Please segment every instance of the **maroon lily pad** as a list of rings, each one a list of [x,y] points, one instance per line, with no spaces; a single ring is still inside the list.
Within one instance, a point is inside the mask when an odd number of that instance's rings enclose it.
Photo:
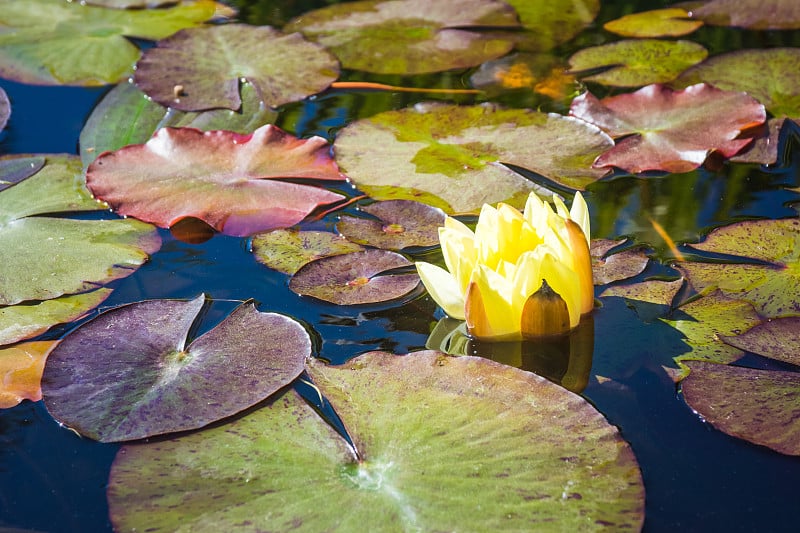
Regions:
[[[6,125],[11,113],[11,109],[10,102],[7,95],[4,90],[0,87],[0,130],[2,130]]]
[[[390,200],[361,207],[360,210],[376,217],[376,219],[361,218],[350,216],[342,216],[335,228],[350,241],[383,249],[396,250],[417,246],[433,246],[439,244],[438,228],[444,225],[445,215],[441,209],[411,200]]]
[[[722,341],[741,350],[755,353],[762,356],[800,366],[800,338],[798,334],[800,330],[800,317],[784,317],[766,321],[739,335],[733,336],[719,336]]]
[[[593,280],[595,285],[601,285],[633,277],[643,272],[647,265],[649,259],[641,248],[635,248],[626,250],[606,256],[611,249],[621,244],[624,240],[595,239],[591,241],[590,251],[592,259]]]
[[[717,429],[729,435],[749,441],[788,455],[800,455],[800,374],[793,372],[759,370],[697,361],[689,362],[691,373],[682,383],[682,392],[688,405]]]
[[[772,165],[778,161],[778,149],[781,131],[784,125],[793,122],[798,126],[800,123],[787,118],[770,118],[767,122],[767,126],[762,136],[754,138],[753,143],[737,154],[730,159],[732,162],[745,163],[756,163],[766,165]]]
[[[269,232],[261,233],[254,236],[251,243],[252,251],[257,261],[268,267],[293,276],[304,264],[325,257],[351,253],[363,250],[361,246],[331,232],[314,231],[276,230]]]
[[[42,387],[46,407],[54,418],[82,434],[103,442],[121,441],[198,428],[239,412],[263,400],[292,381],[302,372],[305,358],[311,355],[311,338],[299,323],[284,315],[258,312],[252,303],[242,304],[213,329],[187,344],[187,337],[205,303],[202,295],[190,301],[154,300],[125,305],[103,314],[68,335],[49,356],[43,375]]]
[[[216,108],[240,109],[241,103],[239,89],[242,78],[251,83],[263,102],[272,107],[303,99],[327,88],[339,75],[338,61],[320,45],[307,41],[300,33],[286,34],[268,26],[258,27],[241,24],[224,24],[183,30],[159,42],[156,47],[146,50],[137,64],[134,81],[141,90],[162,105],[185,111],[195,111]]]
[[[711,0],[692,8],[690,17],[702,20],[708,24],[726,26],[741,27],[751,29],[800,29],[800,4],[794,0]]]
[[[345,179],[330,156],[328,143],[320,137],[299,140],[271,124],[260,128],[249,136],[226,131],[203,132],[192,128],[162,128],[146,144],[129,146],[100,156],[87,169],[87,185],[96,197],[105,201],[118,213],[167,227],[186,217],[197,217],[227,235],[241,236],[296,224],[315,208],[342,199],[341,195],[316,187],[276,180],[276,178],[306,178],[340,181]]]
[[[700,166],[710,152],[715,151],[726,157],[734,155],[750,143],[751,138],[740,138],[741,132],[765,122],[766,116],[764,106],[745,93],[719,90],[702,82],[679,91],[657,84],[647,86],[633,93],[618,95],[599,100],[589,92],[580,95],[572,103],[570,114],[596,125],[615,138],[624,137],[612,148],[598,157],[594,164],[596,168],[616,167],[635,173],[651,170],[661,170],[674,173],[688,172]]]
[[[383,302],[401,297],[416,288],[420,280],[416,273],[406,274],[382,274],[387,271],[402,267],[409,267],[413,265],[403,256],[394,252],[383,250],[365,250],[365,251],[323,258],[307,264],[300,269],[290,281],[289,288],[300,295],[310,296],[339,305],[353,305]]]
[[[0,191],[5,189],[35,174],[41,170],[45,164],[46,160],[44,156],[31,156],[27,157],[20,157],[0,159]]]

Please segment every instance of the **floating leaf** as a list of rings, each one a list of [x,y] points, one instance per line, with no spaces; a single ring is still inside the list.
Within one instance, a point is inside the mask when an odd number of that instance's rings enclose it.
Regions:
[[[565,65],[560,58],[550,54],[517,53],[483,63],[477,71],[471,75],[470,80],[471,84],[489,94],[500,93],[511,90],[526,89],[559,101],[571,94],[577,94],[579,86],[574,75],[567,73]]]
[[[797,334],[800,329],[800,317],[785,317],[765,321],[743,333],[735,336],[721,336],[723,342],[742,350],[758,354],[762,356],[800,366],[800,338]]]
[[[40,171],[44,165],[46,160],[43,156],[33,156],[29,157],[23,156],[17,156],[19,157],[5,158],[0,159],[0,191],[5,189],[23,180]]]
[[[117,9],[138,9],[162,7],[172,5],[179,3],[179,0],[84,0],[84,4]]]
[[[692,8],[692,17],[699,19],[708,24],[726,26],[741,27],[751,29],[800,29],[800,4],[792,0],[710,0]]]
[[[673,41],[650,39],[624,40],[598,46],[581,49],[569,58],[570,70],[574,73],[602,68],[607,69],[600,73],[582,76],[582,80],[595,82],[606,85],[620,87],[636,87],[656,83],[663,83],[671,81],[688,68],[704,60],[709,55],[705,47],[693,42],[680,40]]]
[[[439,198],[439,207],[451,213],[476,213],[484,203],[508,202],[518,207],[524,204],[530,191],[537,188],[536,184],[509,169],[503,162],[523,167],[569,187],[581,188],[605,175],[606,171],[591,169],[592,160],[613,144],[608,137],[593,126],[563,116],[522,109],[505,109],[494,105],[460,106],[441,104],[418,104],[412,108],[383,112],[366,119],[354,121],[339,132],[334,144],[336,161],[361,190],[378,200],[409,199],[431,203],[427,197],[419,197],[418,190]]]
[[[515,9],[522,25],[528,30],[521,39],[515,41],[516,48],[520,50],[537,51],[548,50],[569,40],[594,21],[600,9],[600,0],[507,0],[507,3]]]
[[[800,409],[800,374],[793,372],[769,371],[709,363],[691,362],[691,374],[682,382],[682,392],[687,403],[710,424],[726,434],[765,446],[786,455],[800,455],[800,418],[796,415]]]
[[[730,158],[730,161],[741,163],[756,163],[766,165],[772,165],[778,161],[778,149],[780,142],[781,131],[786,124],[787,126],[793,122],[798,125],[800,125],[797,121],[782,118],[778,119],[774,118],[770,118],[767,122],[767,127],[761,136],[754,138],[753,143],[740,152],[736,155]]]
[[[198,428],[239,412],[263,400],[292,381],[302,372],[304,359],[311,355],[311,342],[307,332],[299,323],[284,315],[258,312],[252,303],[242,304],[213,329],[187,344],[187,337],[205,303],[202,295],[190,301],[152,300],[122,306],[99,316],[68,335],[50,355],[41,381],[46,407],[53,417],[84,435],[103,442],[121,441]]]
[[[717,228],[702,242],[690,246],[703,251],[738,256],[740,261],[751,261],[747,263],[717,263],[683,262],[676,266],[699,293],[718,289],[728,296],[748,301],[753,304],[758,312],[767,317],[776,317],[786,315],[800,315],[800,282],[797,277],[800,270],[800,221],[796,217],[787,219],[744,221]]]
[[[287,32],[300,32],[333,52],[345,68],[385,74],[417,74],[477,66],[485,61],[505,55],[513,46],[512,41],[476,31],[480,29],[513,27],[519,25],[514,11],[506,4],[489,0],[438,1],[434,7],[428,0],[366,0],[333,5],[305,13],[289,22],[283,29]]]
[[[663,85],[650,85],[633,93],[598,99],[588,92],[576,98],[571,106],[570,114],[597,125],[614,137],[625,137],[595,161],[595,166],[601,168],[615,166],[633,173],[649,170],[661,170],[674,173],[687,172],[700,166],[712,150],[726,157],[734,155],[752,140],[739,137],[742,131],[763,123],[766,118],[764,107],[745,93],[723,91],[705,84],[697,84],[677,92]]]
[[[674,7],[670,8],[659,9],[630,14],[603,24],[604,29],[610,32],[627,37],[645,38],[650,37],[682,36],[691,33],[703,25],[702,21],[690,19],[690,13],[681,8]]]
[[[362,218],[342,215],[335,228],[350,241],[383,249],[396,250],[418,246],[433,246],[439,244],[438,228],[444,225],[445,215],[442,210],[422,203],[408,200],[391,200],[393,201],[376,202],[359,209],[377,218],[375,219]]]
[[[593,280],[595,285],[601,285],[633,277],[643,272],[648,263],[649,259],[641,248],[628,249],[605,256],[611,249],[623,243],[624,239],[616,241],[605,239],[595,239],[591,241],[590,251],[592,259]]]
[[[245,522],[250,530],[284,531],[299,528],[309,531],[527,531],[532,529],[584,530],[588,528],[641,529],[645,494],[635,456],[616,430],[586,400],[536,375],[476,357],[453,358],[437,352],[421,352],[403,356],[374,352],[358,357],[342,367],[327,367],[314,363],[308,372],[339,414],[359,450],[362,460],[291,390],[268,406],[223,426],[156,443],[123,447],[112,466],[108,494],[111,520],[116,530],[199,528],[230,532]],[[314,491],[298,491],[298,479]]]
[[[401,297],[416,288],[420,280],[416,273],[402,274],[382,274],[386,271],[402,267],[409,267],[413,265],[403,256],[391,251],[371,249],[359,252],[327,257],[311,262],[300,268],[290,281],[289,288],[297,294],[313,297],[339,305],[355,305],[382,302]]]
[[[275,230],[254,235],[251,242],[252,251],[257,261],[271,268],[290,275],[294,274],[304,265],[310,262],[324,257],[355,252],[363,250],[361,246],[331,232],[313,231]]]
[[[685,86],[701,82],[705,82],[723,90],[744,91],[763,104],[770,113],[777,117],[800,117],[800,72],[795,68],[800,61],[800,48],[769,48],[754,50],[740,50],[715,56],[684,72],[674,84],[678,86]]]
[[[276,122],[277,112],[265,106],[252,85],[246,82],[241,84],[241,107],[239,111],[220,109],[196,113],[188,113],[163,107],[146,96],[131,83],[123,82],[110,91],[94,109],[84,125],[80,135],[80,155],[85,168],[101,153],[118,149],[128,145],[145,143],[160,127],[191,127],[206,131],[223,129],[243,134],[251,133],[260,126]]]
[[[241,24],[226,24],[183,30],[158,43],[156,47],[146,50],[136,66],[134,81],[142,91],[159,103],[179,110],[192,111],[219,108],[237,110],[242,106],[239,92],[240,80],[246,80],[253,85],[261,101],[273,107],[300,100],[326,89],[338,76],[339,71],[336,59],[320,46],[305,39],[299,34],[284,34],[270,27],[257,27]]]
[[[227,131],[202,132],[192,128],[162,128],[144,145],[129,146],[98,157],[87,170],[87,184],[94,194],[108,203],[119,213],[167,227],[188,216],[198,218],[228,235],[241,236],[272,229],[289,227],[299,222],[315,208],[342,199],[341,195],[316,187],[276,180],[280,178],[308,178],[339,181],[345,179],[329,156],[329,144],[320,137],[299,140],[271,124],[260,128],[250,135],[242,135]]]
[[[58,0],[27,0],[23,2],[4,2],[0,17],[0,76],[23,83],[36,84],[102,85],[116,82],[129,75],[140,54],[139,49],[127,38],[161,39],[183,28],[197,25],[214,16],[216,5],[212,0],[198,0],[191,2],[182,2],[173,7],[155,10],[129,10],[109,9]]]
[[[0,130],[2,130],[6,125],[11,113],[11,105],[7,95],[5,91],[0,87]]]
[[[24,343],[0,349],[0,409],[10,408],[15,406],[25,399],[33,401],[41,400],[42,394],[40,383],[45,360],[57,341],[41,341]]]
[[[617,296],[632,300],[655,304],[667,307],[671,306],[674,299],[684,282],[682,278],[672,281],[652,280],[626,285],[616,285],[605,289],[600,295],[602,297]]]

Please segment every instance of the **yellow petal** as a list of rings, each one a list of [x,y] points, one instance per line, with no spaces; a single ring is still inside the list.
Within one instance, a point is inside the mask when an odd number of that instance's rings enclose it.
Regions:
[[[569,311],[566,303],[562,297],[557,293],[544,281],[539,289],[528,298],[524,306],[521,318],[521,333],[526,338],[536,338],[545,336],[562,335],[571,329]]]
[[[445,228],[456,230],[471,238],[474,238],[474,232],[470,228],[460,221],[452,217],[447,216],[445,220]]]
[[[446,267],[459,283],[462,294],[466,291],[466,287],[469,282],[470,277],[476,261],[476,253],[471,231],[469,235],[465,234],[457,229],[445,227],[439,229],[439,238]]]
[[[485,340],[505,340],[520,339],[519,315],[514,313],[511,304],[511,289],[510,284],[496,273],[484,267],[480,266],[474,273],[467,290],[465,305],[465,317],[469,333],[474,337]]]
[[[477,224],[476,223],[474,245],[476,252],[477,262],[487,265],[491,269],[495,268],[500,258],[498,254],[498,214],[496,209],[488,204],[484,204],[481,210]]]
[[[577,273],[580,287],[580,310],[581,314],[585,314],[593,310],[594,304],[594,290],[593,277],[589,245],[580,226],[572,220],[568,220],[566,226],[570,240],[569,244],[572,252],[572,270]]]
[[[464,311],[465,307],[463,294],[457,281],[449,272],[435,265],[424,262],[416,262],[415,265],[421,280],[431,296],[447,315],[459,320],[465,320],[465,315]]]
[[[575,195],[570,212],[570,218],[577,223],[581,229],[588,244],[590,245],[590,218],[587,205],[583,197],[579,191]]]

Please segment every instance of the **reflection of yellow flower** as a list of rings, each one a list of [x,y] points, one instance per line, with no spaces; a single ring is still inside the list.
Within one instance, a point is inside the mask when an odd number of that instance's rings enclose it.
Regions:
[[[439,232],[440,241],[447,270],[425,262],[416,262],[418,273],[430,294],[449,316],[467,322],[469,333],[477,338],[487,340],[516,340],[544,335],[564,333],[578,325],[581,315],[592,310],[594,301],[591,262],[589,251],[589,218],[587,206],[580,193],[576,194],[571,211],[555,196],[556,211],[532,193],[529,197],[523,214],[514,208],[502,203],[496,208],[484,204],[474,232],[458,220],[448,217]]]

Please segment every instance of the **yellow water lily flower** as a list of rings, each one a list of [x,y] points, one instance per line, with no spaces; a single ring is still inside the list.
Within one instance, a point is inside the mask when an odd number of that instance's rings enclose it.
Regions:
[[[469,333],[478,339],[505,341],[564,333],[577,326],[582,315],[591,311],[594,304],[592,272],[589,248],[589,219],[588,208],[581,194],[577,192],[570,211],[558,197],[554,197],[555,209],[531,192],[523,213],[501,202],[496,208],[485,204],[482,209],[474,232],[456,219],[447,216],[444,227],[439,228],[439,237],[447,270],[425,262],[416,262],[417,272],[429,293],[450,317],[466,321]]]

